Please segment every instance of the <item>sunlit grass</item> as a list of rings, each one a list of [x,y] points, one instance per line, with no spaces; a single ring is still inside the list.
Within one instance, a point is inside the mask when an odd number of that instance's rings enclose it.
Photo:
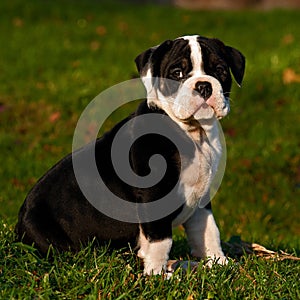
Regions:
[[[233,86],[230,116],[222,121],[227,147],[227,167],[221,188],[212,202],[223,240],[227,240],[233,235],[239,235],[244,240],[258,242],[276,250],[282,250],[299,255],[300,144],[299,135],[300,91],[299,87],[300,51],[297,38],[300,34],[300,11],[242,12],[211,12],[189,11],[161,6],[116,4],[90,0],[82,2],[72,1],[26,1],[12,0],[1,2],[0,37],[0,148],[1,153],[0,184],[0,214],[2,221],[0,228],[0,298],[81,298],[85,297],[109,299],[133,299],[205,299],[209,298],[222,299],[296,299],[300,296],[297,288],[299,263],[286,261],[267,261],[246,255],[238,266],[234,265],[210,270],[199,269],[196,274],[179,275],[167,282],[159,278],[145,278],[141,276],[141,266],[134,255],[88,247],[78,254],[55,254],[54,261],[39,258],[33,248],[14,243],[13,229],[19,208],[32,184],[58,160],[71,151],[72,137],[77,120],[85,107],[95,96],[108,87],[137,76],[133,59],[144,50],[168,38],[197,33],[211,37],[217,37],[245,54],[247,61],[246,73],[242,89]],[[173,258],[186,258],[187,246],[181,233],[177,232]],[[107,128],[134,109],[133,105],[117,112],[106,124]]]

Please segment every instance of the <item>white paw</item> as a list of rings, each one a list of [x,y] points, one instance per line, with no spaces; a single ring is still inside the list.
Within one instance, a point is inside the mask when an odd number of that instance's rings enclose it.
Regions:
[[[145,264],[144,269],[144,275],[159,275],[166,270],[165,266],[161,264],[156,265],[154,264]]]
[[[158,275],[162,274],[163,271],[165,271],[169,252],[171,248],[172,242],[172,238],[168,238],[161,241],[149,243],[146,253],[141,251],[140,255],[144,255],[144,275]]]
[[[226,256],[222,255],[223,256],[209,256],[208,255],[207,260],[206,267],[207,265],[210,269],[214,264],[224,265],[227,265],[229,261],[228,260]]]

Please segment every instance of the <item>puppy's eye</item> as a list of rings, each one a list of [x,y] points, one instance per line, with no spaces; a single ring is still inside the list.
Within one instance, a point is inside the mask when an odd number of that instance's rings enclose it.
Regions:
[[[173,69],[170,73],[170,77],[173,79],[178,79],[176,80],[181,79],[183,78],[183,73],[181,69],[180,68],[177,68]]]
[[[216,72],[219,76],[224,77],[228,76],[227,75],[227,71],[223,66],[219,65],[216,67]]]

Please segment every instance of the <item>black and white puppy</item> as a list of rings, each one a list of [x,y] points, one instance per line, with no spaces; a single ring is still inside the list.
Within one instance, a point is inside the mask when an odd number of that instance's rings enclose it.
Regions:
[[[149,215],[149,222],[132,223],[117,220],[106,215],[95,208],[84,196],[76,180],[74,173],[71,154],[60,161],[42,177],[29,193],[19,212],[19,218],[16,229],[19,239],[26,243],[33,244],[43,253],[47,252],[50,244],[60,250],[79,250],[81,246],[95,238],[99,244],[108,243],[115,248],[129,245],[137,250],[144,263],[144,274],[160,274],[165,269],[172,244],[172,228],[181,224],[185,228],[192,255],[203,258],[208,258],[222,264],[228,262],[221,249],[219,232],[209,203],[204,207],[198,204],[209,196],[210,185],[215,175],[222,152],[217,123],[217,119],[224,117],[229,113],[229,94],[232,82],[231,72],[239,86],[242,82],[245,68],[245,58],[238,50],[225,45],[219,40],[196,35],[180,37],[174,40],[168,40],[157,46],[149,49],[138,56],[135,61],[139,72],[147,92],[147,99],[140,104],[135,113],[119,123],[113,129],[97,140],[95,149],[98,171],[109,190],[122,199],[134,203],[149,203],[162,198],[175,188],[174,201],[179,199],[181,205],[162,218],[156,219]],[[158,153],[164,157],[167,167],[164,175],[160,182],[151,187],[139,187],[131,186],[121,180],[115,172],[111,156],[111,145],[119,129],[126,123],[136,117],[154,113],[161,115],[161,126],[165,126],[178,137],[185,150],[181,154],[171,141],[160,135],[148,134],[136,140],[129,152],[130,165],[137,176],[144,176],[159,169],[159,165],[149,168],[149,159]],[[134,136],[138,125],[147,127],[147,122],[135,122],[123,135]],[[84,148],[74,154],[79,159],[84,159]],[[93,184],[95,179],[86,174],[86,184]]]

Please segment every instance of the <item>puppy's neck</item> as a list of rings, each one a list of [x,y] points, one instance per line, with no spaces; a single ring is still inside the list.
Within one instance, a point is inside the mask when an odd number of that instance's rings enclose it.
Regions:
[[[183,130],[185,130],[186,134],[194,141],[197,148],[202,152],[208,154],[210,158],[208,158],[212,163],[212,173],[215,174],[217,170],[220,159],[222,155],[222,145],[220,141],[220,131],[218,121],[216,118],[212,118],[212,119],[196,121],[197,120],[192,121],[181,126]]]
[[[199,121],[191,118],[191,119],[184,122],[180,122],[179,125],[194,142],[198,144],[199,143],[201,144],[206,140],[210,141],[211,137],[218,136],[218,129],[214,121],[212,120]]]

